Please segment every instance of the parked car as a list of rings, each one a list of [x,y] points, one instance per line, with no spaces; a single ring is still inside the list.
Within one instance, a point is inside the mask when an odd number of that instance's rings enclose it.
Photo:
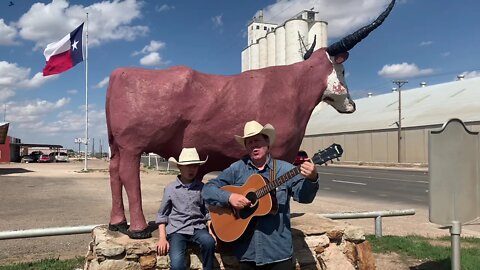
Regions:
[[[305,151],[301,150],[297,153],[294,163],[293,161],[293,165],[297,166],[302,164],[303,163],[309,159],[308,155]]]
[[[34,162],[34,158],[30,155],[25,155],[21,157],[21,163],[30,163]]]
[[[51,161],[56,162],[68,162],[69,160],[68,154],[64,152],[53,152],[49,154]]]
[[[49,155],[43,154],[41,155],[40,155],[37,161],[38,162],[43,162],[43,163],[47,162],[51,162],[53,160],[51,160]]]
[[[32,151],[29,155],[33,158],[33,162],[37,162],[40,156],[44,154],[43,153],[42,151]]]

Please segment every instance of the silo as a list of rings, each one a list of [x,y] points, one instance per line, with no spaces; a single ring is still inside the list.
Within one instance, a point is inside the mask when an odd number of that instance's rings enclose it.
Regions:
[[[299,39],[299,33],[305,44],[309,42],[307,41],[308,37],[308,22],[304,20],[300,19],[294,19],[288,20],[285,24],[285,49],[286,53],[285,58],[285,64],[287,65],[303,61],[303,54],[305,51],[301,42]]]
[[[308,47],[307,45],[308,49],[314,39],[315,34],[316,36],[316,45],[314,50],[316,50],[323,47],[327,47],[328,46],[327,37],[327,27],[328,23],[323,21],[316,21],[311,27],[308,33]]]
[[[241,65],[242,70],[241,70],[242,72],[246,71],[250,69],[250,57],[249,53],[250,47],[248,47],[244,49],[241,54],[241,59],[242,67]]]
[[[255,43],[250,46],[250,70],[259,68],[259,44],[257,43]]]
[[[259,68],[263,68],[267,66],[267,41],[266,37],[263,37],[258,40],[259,48]]]
[[[275,29],[275,61],[276,65],[285,65],[285,26],[281,26]]]
[[[275,66],[275,46],[276,48],[275,39],[275,33],[274,31],[270,31],[267,35],[267,66]]]

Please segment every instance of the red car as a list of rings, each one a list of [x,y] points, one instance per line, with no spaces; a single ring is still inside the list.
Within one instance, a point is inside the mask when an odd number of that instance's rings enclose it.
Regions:
[[[51,162],[50,156],[48,155],[43,154],[41,155],[40,155],[37,161],[38,162]]]
[[[297,155],[294,162],[293,161],[293,165],[297,166],[300,165],[309,159],[308,155],[305,151],[301,150],[297,153]]]

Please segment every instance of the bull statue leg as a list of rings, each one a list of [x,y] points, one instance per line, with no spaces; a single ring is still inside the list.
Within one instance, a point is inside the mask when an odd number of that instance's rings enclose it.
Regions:
[[[120,231],[126,234],[131,238],[136,239],[143,239],[151,237],[151,230],[147,225],[143,212],[140,184],[140,172],[139,167],[141,154],[132,153],[124,149],[120,150],[117,145],[112,148],[112,155],[110,163],[110,181],[112,196],[112,206],[109,229],[115,231]],[[130,220],[130,227],[127,226],[123,203],[122,188],[125,188],[129,204]]]
[[[110,161],[109,169],[110,175],[110,184],[112,196],[112,205],[110,219],[110,229],[117,230],[122,230],[126,229],[126,219],[124,211],[123,199],[122,188],[123,186],[120,179],[119,170],[119,163],[120,159],[118,149],[118,147],[115,151],[112,147],[112,155]],[[117,228],[115,226],[124,226]]]

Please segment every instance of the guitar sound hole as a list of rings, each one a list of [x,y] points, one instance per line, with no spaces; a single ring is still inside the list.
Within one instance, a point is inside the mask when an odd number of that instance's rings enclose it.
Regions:
[[[245,197],[250,201],[252,205],[256,204],[257,200],[257,197],[255,193],[254,192],[251,192],[247,193]]]
[[[240,210],[238,214],[238,217],[242,219],[246,219],[250,217],[251,215],[255,213],[256,209],[258,208],[257,199],[257,198],[254,192],[249,192],[251,193],[247,193],[245,197],[251,201],[251,205],[250,207],[246,207]]]

